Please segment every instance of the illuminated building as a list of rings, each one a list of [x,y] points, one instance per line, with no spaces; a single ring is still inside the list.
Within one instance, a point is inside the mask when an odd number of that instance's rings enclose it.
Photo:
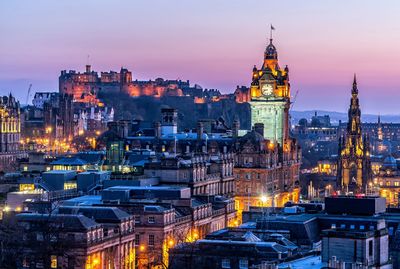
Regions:
[[[90,65],[86,65],[86,70],[82,73],[71,70],[68,72],[65,70],[61,71],[59,78],[59,90],[60,94],[72,94],[74,102],[90,103],[95,104],[99,102],[97,97],[99,93],[112,94],[122,92],[126,93],[134,97],[143,96],[161,97],[166,96],[177,97],[190,96],[205,97],[210,98],[221,95],[218,91],[213,89],[204,91],[197,85],[191,88],[189,81],[175,80],[165,80],[161,78],[154,80],[144,81],[132,80],[132,72],[122,67],[120,72],[111,71],[109,72],[101,72],[100,77],[96,71],[92,71]]]
[[[117,207],[133,215],[135,222],[135,242],[138,268],[152,268],[168,264],[168,250],[178,244],[193,241],[204,238],[207,234],[224,228],[229,226],[233,226],[236,219],[236,212],[233,199],[215,195],[192,196],[190,188],[178,186],[164,185],[162,186],[116,186],[103,190],[102,195],[102,199],[104,206],[117,200],[119,201]]]
[[[356,80],[356,76],[354,76],[353,86],[351,92],[352,96],[348,113],[349,119],[348,117],[347,130],[345,136],[340,137],[339,141],[338,178],[338,185],[345,190],[351,188],[359,191],[363,189],[372,179],[369,138],[367,135],[362,136],[361,125],[361,112],[359,104],[357,83]]]
[[[21,131],[20,112],[20,105],[18,101],[10,94],[9,96],[4,96],[0,97],[0,170],[5,171],[16,170],[13,166],[15,163],[17,158],[21,157],[24,155],[21,151],[20,144],[21,139],[20,135]]]
[[[374,192],[378,191],[380,196],[386,198],[387,205],[392,206],[399,206],[400,178],[400,172],[398,168],[397,161],[392,155],[385,156],[385,158],[379,170],[379,172],[374,178],[373,183],[370,187]]]
[[[251,122],[252,131],[237,140],[236,144],[240,148],[236,148],[236,164],[234,169],[236,176],[236,204],[238,211],[248,210],[250,206],[267,206],[259,198],[266,194],[268,205],[282,206],[286,202],[299,200],[299,171],[301,160],[301,152],[296,140],[289,137],[289,119],[290,95],[289,70],[287,66],[283,69],[279,68],[277,50],[271,39],[265,50],[263,62],[261,69],[253,68],[251,86],[248,92],[245,87],[236,89],[236,100],[247,101],[250,106]]]
[[[277,51],[270,38],[270,44],[266,48],[264,55],[264,60],[261,69],[253,68],[252,77],[252,81],[250,89],[250,99],[251,127],[258,123],[264,123],[264,128],[263,136],[274,144],[279,143],[282,147],[286,143],[290,143],[289,132],[289,119],[290,95],[289,70],[287,66],[283,69],[279,68]]]
[[[236,207],[239,212],[246,211],[252,206],[274,206],[281,207],[287,202],[292,201],[297,202],[299,199],[299,172],[301,160],[301,152],[294,139],[292,140],[291,151],[287,152],[279,145],[274,145],[271,141],[264,139],[262,133],[264,128],[261,124],[257,124],[255,130],[238,139],[238,147],[236,151],[236,163],[234,169],[234,173],[236,177],[236,186],[235,195]]]

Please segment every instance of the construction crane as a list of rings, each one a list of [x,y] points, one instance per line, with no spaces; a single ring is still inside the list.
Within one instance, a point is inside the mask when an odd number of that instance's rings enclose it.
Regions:
[[[24,104],[28,105],[28,103],[31,91],[32,85],[33,84],[30,84],[28,90],[26,99],[26,103]]]
[[[296,101],[297,97],[299,91],[297,90],[293,98],[293,102],[292,100],[290,107],[290,109],[291,111]]]

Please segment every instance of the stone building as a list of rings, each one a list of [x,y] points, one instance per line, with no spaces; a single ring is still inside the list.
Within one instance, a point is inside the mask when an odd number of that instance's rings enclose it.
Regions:
[[[89,268],[94,269],[107,268],[135,268],[134,233],[134,222],[131,216],[121,210],[114,208],[100,208],[91,207],[87,208],[68,208],[60,209],[63,213],[44,214],[34,213],[24,213],[17,215],[17,224],[22,230],[23,235],[21,241],[22,247],[19,251],[21,260],[18,268]],[[37,242],[41,242],[39,246]]]
[[[370,155],[370,150],[369,137],[362,134],[361,125],[361,112],[359,103],[356,76],[354,76],[353,86],[351,92],[352,96],[348,113],[348,117],[349,117],[345,136],[339,137],[338,168],[337,181],[339,188],[343,188],[343,190],[347,190],[351,189],[359,191],[364,189],[372,179],[372,173]]]
[[[137,268],[148,268],[152,266],[167,266],[168,262],[168,250],[177,244],[184,242],[192,242],[198,239],[204,238],[207,234],[235,224],[236,218],[236,212],[233,199],[219,196],[192,196],[189,188],[185,187],[160,185],[162,186],[116,186],[105,189],[102,193],[97,203],[98,206],[107,206],[114,205],[134,216],[135,224],[135,240],[137,263]],[[88,197],[80,197],[66,202],[73,203],[77,206],[81,203],[85,203],[89,200]]]
[[[358,226],[352,225],[348,228],[343,228],[337,227],[333,229],[327,229],[322,232],[322,261],[327,262],[330,268],[372,268],[389,269],[393,268],[389,258],[388,231],[384,220],[383,219],[377,222],[377,226],[375,229],[371,230],[363,225]]]
[[[262,133],[264,129],[262,124],[257,124],[255,129],[244,136],[238,139],[237,146],[234,171],[236,184],[235,196],[236,206],[239,211],[247,210],[252,206],[282,206],[289,201],[298,201],[300,189],[299,186],[299,172],[301,160],[301,153],[300,149],[294,140],[292,140],[291,151],[287,152],[278,144],[278,146],[263,137]]]
[[[193,195],[217,195],[234,196],[235,184],[233,172],[234,160],[234,155],[229,153],[214,157],[206,154],[200,154],[196,156],[189,157],[181,156],[162,156],[159,161],[146,163],[144,171],[146,175],[160,177],[160,182],[164,184],[175,185],[180,185],[184,184],[190,187]]]
[[[0,97],[0,170],[5,171],[14,170],[13,164],[15,163],[17,158],[21,157],[25,154],[23,154],[20,142],[21,138],[21,124],[20,105],[18,101],[11,95]]]
[[[298,201],[299,195],[299,171],[301,160],[300,148],[296,140],[289,136],[290,85],[289,80],[289,70],[287,66],[283,69],[279,67],[277,50],[271,39],[265,50],[261,69],[253,68],[251,85],[249,91],[245,87],[239,88],[235,91],[236,100],[249,102],[250,107],[252,131],[243,136],[238,138],[238,126],[232,130],[233,137],[237,137],[235,145],[236,162],[235,167],[237,208],[240,210],[247,209],[251,206],[260,206],[267,203],[281,206],[289,200]]]
[[[161,78],[154,80],[144,81],[132,80],[132,73],[125,68],[121,68],[120,72],[111,71],[109,72],[101,72],[100,77],[97,72],[91,70],[91,65],[86,65],[86,70],[82,73],[71,70],[68,72],[65,70],[61,71],[59,78],[59,90],[60,94],[72,94],[75,102],[94,103],[98,103],[98,93],[113,94],[111,93],[123,92],[135,97],[140,96],[150,96],[154,97],[173,96],[183,96],[187,94],[193,94],[198,95],[198,86],[190,87],[189,81],[173,80],[165,80]],[[201,87],[199,92],[203,92]]]
[[[289,129],[290,90],[289,75],[289,70],[287,66],[283,69],[279,67],[277,50],[272,42],[272,37],[265,50],[262,67],[258,70],[255,65],[252,72],[252,82],[249,91],[245,87],[239,88],[235,91],[236,100],[246,101],[250,104],[251,122],[251,128],[257,123],[264,123],[263,137],[276,144],[279,143],[282,147],[286,143],[290,144]]]

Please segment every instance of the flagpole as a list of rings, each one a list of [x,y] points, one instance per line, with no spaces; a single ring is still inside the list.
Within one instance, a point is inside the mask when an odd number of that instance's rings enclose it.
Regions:
[[[270,24],[270,40],[272,40],[272,32],[273,28],[272,24]]]

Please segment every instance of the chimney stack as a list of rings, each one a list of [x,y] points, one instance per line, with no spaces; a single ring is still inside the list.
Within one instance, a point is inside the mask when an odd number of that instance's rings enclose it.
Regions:
[[[201,141],[203,136],[204,130],[204,126],[203,122],[199,121],[197,124],[197,140],[200,141]]]
[[[264,138],[264,124],[262,123],[255,123],[254,128],[255,132],[256,132],[263,136]]]
[[[232,136],[233,138],[237,138],[239,134],[240,124],[239,120],[234,120],[232,127]]]
[[[154,123],[155,138],[160,139],[161,137],[161,123],[158,121]]]

